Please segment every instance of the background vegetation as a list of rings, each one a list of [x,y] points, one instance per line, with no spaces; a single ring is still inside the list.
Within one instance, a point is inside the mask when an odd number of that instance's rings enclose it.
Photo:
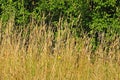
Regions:
[[[116,80],[120,79],[119,73],[120,55],[119,56],[120,50],[120,0],[106,0],[108,1],[102,0],[0,0],[0,79],[4,80],[40,80],[38,79],[49,80],[69,79],[76,80],[97,80],[95,79],[102,80]]]
[[[105,35],[103,36],[110,38],[106,40],[109,41],[113,35],[119,34],[120,30],[119,27],[120,29],[120,1],[118,0],[106,0],[108,1],[100,0],[41,0],[1,0],[0,3],[0,17],[2,21],[4,28],[6,25],[6,23],[11,17],[15,22],[13,26],[14,26],[15,30],[20,30],[24,27],[29,23],[32,22],[38,24],[40,24],[43,19],[42,17],[44,16],[45,24],[50,25],[52,25],[52,30],[53,28],[54,32],[57,32],[56,28],[57,26],[56,24],[58,23],[60,18],[69,23],[71,31],[72,32],[74,32],[76,37],[82,37],[83,35],[83,33],[87,33],[89,37],[92,37],[93,39],[93,45],[96,49],[96,47],[100,42],[102,39],[101,37],[103,33]],[[19,27],[16,27],[17,26]]]

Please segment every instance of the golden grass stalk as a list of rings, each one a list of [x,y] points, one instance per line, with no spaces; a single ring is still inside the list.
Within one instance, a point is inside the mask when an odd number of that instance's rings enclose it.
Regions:
[[[15,32],[13,35],[12,31],[13,27],[13,23],[9,22],[8,23],[5,34],[2,34],[3,39],[0,45],[0,80],[118,80],[120,79],[119,56],[120,56],[119,52],[120,50],[116,48],[120,42],[118,42],[119,38],[116,39],[110,46],[111,49],[108,56],[107,57],[105,56],[106,52],[103,49],[103,44],[101,44],[94,54],[93,60],[92,58],[91,60],[91,55],[93,55],[93,54],[91,50],[91,43],[90,45],[91,38],[85,36],[82,38],[76,38],[72,35],[74,35],[69,28],[69,24],[65,22],[64,25],[60,25],[64,22],[62,21],[61,20],[58,24],[57,32],[58,32],[56,36],[50,26],[49,24],[49,26],[45,24],[37,25],[32,24],[31,26],[35,26],[30,32],[28,48],[26,52],[26,44],[25,46],[26,39],[22,37],[20,32],[19,34]],[[0,30],[2,27],[1,22],[0,24]],[[49,27],[47,31],[46,27]],[[91,62],[94,60],[94,63]],[[65,26],[64,27],[64,28],[61,27]]]

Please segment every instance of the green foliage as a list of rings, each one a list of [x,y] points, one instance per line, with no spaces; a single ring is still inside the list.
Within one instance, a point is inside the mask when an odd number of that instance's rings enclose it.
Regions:
[[[10,1],[6,1],[4,0],[3,2],[3,0],[0,2],[1,6],[1,13],[0,17],[2,18],[3,22],[9,21],[8,20],[10,16],[14,16],[15,12],[14,3],[13,5]]]
[[[89,27],[91,30],[90,29],[90,34],[92,34],[92,35],[97,33],[105,33],[105,36],[108,37],[106,41],[111,41],[110,37],[114,34],[120,34],[120,23],[119,19],[120,21],[120,16],[118,15],[120,12],[119,13],[120,8],[119,4],[120,6],[120,3],[116,0],[106,0],[108,1],[100,0],[95,0],[91,2],[92,4],[91,8],[92,8],[90,12],[91,16],[91,21],[89,21]],[[96,41],[94,43],[98,44],[100,40],[96,39],[97,40],[93,39]],[[100,34],[94,38],[98,38],[98,37],[102,35]],[[94,45],[92,45],[96,48],[98,46]]]
[[[120,1],[118,0],[106,0],[108,1],[102,0],[1,0],[0,3],[0,17],[2,20],[4,25],[12,15],[13,17],[14,15],[15,25],[20,25],[18,26],[24,25],[23,27],[27,24],[33,20],[38,23],[39,23],[42,21],[42,17],[44,14],[45,18],[45,23],[48,24],[50,23],[56,27],[58,26],[56,25],[59,21],[60,17],[64,18],[63,19],[63,21],[67,21],[71,27],[70,27],[72,32],[75,32],[76,36],[84,36],[80,33],[83,32],[90,34],[91,37],[94,38],[93,41],[95,43],[93,46],[95,45],[95,47],[98,41],[99,44],[99,39],[97,39],[100,35],[99,33],[105,33],[105,35],[114,34],[120,34]],[[96,34],[99,34],[98,36],[94,35]]]
[[[93,2],[95,5],[92,11],[92,20],[90,24],[90,28],[94,31],[100,31],[111,30],[115,30],[116,28],[119,29],[120,28],[119,23],[120,25],[119,21],[119,17],[118,13],[120,13],[117,9],[120,7],[116,5],[120,3],[115,2],[117,1],[116,0],[112,0],[102,1],[97,0]]]

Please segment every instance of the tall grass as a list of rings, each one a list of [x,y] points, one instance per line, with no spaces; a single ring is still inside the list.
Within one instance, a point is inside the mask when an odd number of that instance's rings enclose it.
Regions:
[[[110,47],[109,51],[106,51],[107,47],[105,45],[104,40],[100,45],[95,52],[92,52],[91,38],[90,38],[85,35],[83,36],[85,37],[78,38],[74,37],[74,35],[69,28],[70,27],[68,23],[66,22],[60,21],[57,25],[57,34],[54,33],[54,30],[52,30],[53,25],[49,25],[42,23],[39,25],[32,23],[28,24],[28,27],[32,27],[30,34],[28,41],[27,39],[28,44],[24,44],[26,43],[26,38],[23,38],[22,33],[22,31],[18,33],[17,31],[13,31],[14,22],[15,21],[11,20],[7,23],[6,29],[5,27],[4,34],[0,33],[1,40],[0,49],[0,80],[119,80],[120,78],[120,73],[119,62],[120,56],[119,43],[119,37],[115,38],[109,47]],[[27,28],[24,29],[24,34],[27,34],[28,30]],[[0,28],[2,28],[2,21],[0,24]]]

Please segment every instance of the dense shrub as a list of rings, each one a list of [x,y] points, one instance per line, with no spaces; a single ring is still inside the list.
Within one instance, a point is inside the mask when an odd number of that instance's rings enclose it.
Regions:
[[[33,21],[37,23],[38,25],[43,19],[43,14],[45,18],[44,19],[45,23],[49,25],[49,24],[53,25],[53,28],[56,27],[56,23],[58,23],[61,16],[64,19],[62,20],[68,22],[71,26],[71,31],[75,32],[76,34],[76,36],[82,36],[81,33],[83,32],[89,34],[89,36],[93,38],[93,42],[94,46],[97,46],[100,42],[99,38],[100,40],[101,33],[104,33],[106,37],[110,37],[115,34],[119,34],[120,32],[120,10],[120,1],[118,0],[106,0],[108,1],[102,0],[1,0],[0,3],[0,17],[3,22],[4,27],[6,23],[11,17],[11,15],[14,19],[15,23],[15,25],[23,26],[24,27],[19,27],[21,28],[25,27],[28,23]],[[109,41],[111,40],[107,38],[108,42]],[[16,29],[20,29],[19,28],[18,26]]]

